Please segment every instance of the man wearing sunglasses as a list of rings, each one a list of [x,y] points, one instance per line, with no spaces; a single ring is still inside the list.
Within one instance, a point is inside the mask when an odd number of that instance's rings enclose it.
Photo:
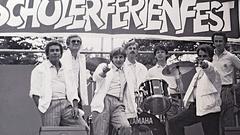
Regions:
[[[81,110],[82,109],[82,105],[88,105],[88,100],[87,85],[86,62],[86,58],[84,54],[80,54],[80,52],[82,44],[82,39],[77,35],[71,35],[67,38],[66,43],[68,48],[63,54],[61,61],[66,67],[72,71],[71,73],[74,77],[75,82],[74,83],[78,89],[78,95],[80,99],[78,106]]]

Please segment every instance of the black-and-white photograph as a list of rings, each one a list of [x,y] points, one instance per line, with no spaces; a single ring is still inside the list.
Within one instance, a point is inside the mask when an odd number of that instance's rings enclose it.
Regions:
[[[0,135],[240,135],[240,130],[240,0],[216,0],[212,1],[206,0],[0,0],[0,7]]]

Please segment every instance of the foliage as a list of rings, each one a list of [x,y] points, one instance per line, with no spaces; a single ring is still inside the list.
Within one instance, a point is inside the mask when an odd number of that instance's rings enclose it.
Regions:
[[[155,46],[158,45],[162,45],[166,46],[169,51],[194,51],[196,49],[197,45],[197,43],[193,41],[185,41],[167,40],[154,40],[140,39],[136,39],[136,40],[139,44],[139,50],[142,51],[153,51]],[[145,54],[139,54],[138,61],[145,65],[148,69],[149,68],[156,64],[156,59],[154,57],[153,53],[149,53]],[[181,56],[183,54],[173,54],[177,57]],[[173,55],[172,53],[171,55]]]
[[[0,49],[15,49],[34,50],[38,50],[43,51],[47,42],[54,40],[60,42],[64,45],[64,41],[62,37],[50,37],[52,38],[46,37],[17,37],[7,36],[4,36],[0,37]],[[1,53],[0,56],[0,64],[36,64],[40,62],[45,58],[45,54],[41,53],[11,53],[7,52],[5,53]],[[66,46],[62,46],[64,47],[65,50],[66,48]],[[88,49],[83,49],[86,50]]]

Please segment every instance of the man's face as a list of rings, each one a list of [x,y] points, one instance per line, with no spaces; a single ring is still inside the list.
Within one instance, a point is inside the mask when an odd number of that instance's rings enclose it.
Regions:
[[[82,42],[82,40],[78,37],[72,37],[70,40],[69,45],[68,46],[71,51],[78,51],[80,49]]]
[[[128,46],[126,50],[127,57],[128,56],[136,56],[138,54],[137,45],[135,44]]]
[[[49,47],[49,53],[48,57],[49,61],[54,62],[58,62],[61,57],[61,53],[60,48],[58,45],[53,45]]]
[[[159,61],[166,61],[167,55],[165,50],[157,50],[156,53],[155,58]]]
[[[125,57],[124,56],[120,54],[121,55],[117,55],[113,56],[112,61],[114,65],[118,68],[120,68],[123,64],[125,60]]]
[[[198,58],[198,62],[200,62],[204,60],[206,60],[210,61],[210,58],[208,53],[201,50],[199,50],[197,60]]]
[[[225,46],[225,44],[224,37],[219,35],[215,35],[214,37],[214,41],[212,42],[214,42],[214,46],[215,46],[217,50],[222,51],[224,50]]]

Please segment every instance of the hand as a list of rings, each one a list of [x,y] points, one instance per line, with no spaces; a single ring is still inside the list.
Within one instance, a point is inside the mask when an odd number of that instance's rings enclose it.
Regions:
[[[201,68],[205,69],[206,68],[208,67],[208,63],[204,61],[200,61],[199,63]]]
[[[106,74],[109,70],[110,72],[110,69],[107,64],[103,67],[103,73],[105,73]]]
[[[105,65],[104,66],[101,73],[99,73],[100,76],[104,78],[106,77],[106,74],[109,70],[110,72],[110,69],[107,64]]]
[[[74,119],[78,119],[80,117],[80,113],[77,107],[73,107],[71,111],[72,116]]]

